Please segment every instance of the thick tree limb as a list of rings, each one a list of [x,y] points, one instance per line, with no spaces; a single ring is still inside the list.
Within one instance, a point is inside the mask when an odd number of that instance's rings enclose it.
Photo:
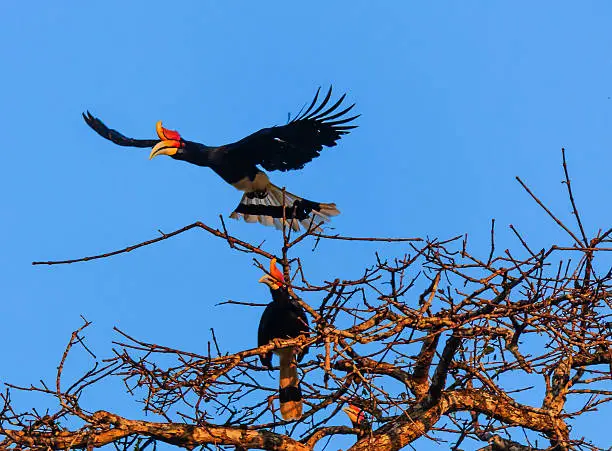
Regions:
[[[443,394],[438,402],[428,406],[418,406],[408,411],[397,419],[356,443],[349,451],[365,451],[374,449],[382,451],[396,451],[401,449],[428,432],[444,414],[462,411],[474,411],[515,426],[521,426],[544,434],[559,441],[568,441],[568,431],[562,420],[553,418],[547,411],[536,412],[522,409],[516,405],[480,390],[460,390]],[[557,431],[562,431],[563,437],[557,437]]]
[[[196,426],[173,423],[159,423],[126,419],[120,416],[104,411],[98,411],[91,416],[92,428],[74,432],[44,433],[26,433],[22,431],[5,430],[4,433],[16,444],[34,449],[51,449],[55,450],[79,448],[98,447],[115,442],[127,436],[134,435],[149,437],[173,445],[189,448],[207,444],[214,445],[222,444],[275,451],[309,451],[310,448],[286,436],[266,431],[257,431],[234,427],[206,426]]]

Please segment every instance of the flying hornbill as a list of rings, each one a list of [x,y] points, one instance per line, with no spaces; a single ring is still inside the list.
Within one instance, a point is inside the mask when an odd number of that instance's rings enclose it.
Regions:
[[[357,440],[361,440],[362,438],[369,434],[371,430],[371,426],[370,422],[366,419],[364,410],[357,406],[352,404],[348,404],[348,406],[342,409],[347,415],[352,424],[353,428],[358,431],[357,436]]]
[[[272,259],[270,263],[270,273],[260,277],[259,282],[264,283],[269,286],[273,301],[266,306],[261,317],[258,330],[258,346],[263,346],[277,339],[295,338],[302,334],[307,334],[309,330],[307,317],[302,307],[290,296],[281,271],[276,267],[276,259]],[[307,351],[307,347],[300,351],[293,347],[277,349],[273,352],[280,357],[280,372],[279,393],[280,407],[282,418],[286,420],[298,420],[302,414],[302,395],[299,383],[296,358],[299,363]],[[260,359],[263,365],[272,370],[272,351],[264,355],[260,355]]]
[[[335,146],[341,137],[357,126],[349,123],[360,116],[345,117],[355,104],[338,111],[347,94],[342,95],[333,105],[329,106],[332,90],[331,86],[324,99],[318,104],[320,87],[309,107],[286,124],[262,129],[236,142],[220,146],[210,146],[183,139],[178,132],[164,128],[160,120],[156,125],[158,140],[145,140],[129,138],[115,130],[109,128],[99,119],[87,112],[83,116],[87,124],[103,137],[121,146],[146,148],[151,147],[150,159],[158,155],[165,155],[200,166],[209,167],[228,183],[245,192],[239,204],[230,216],[235,219],[242,218],[247,222],[259,222],[265,225],[274,225],[278,228],[282,227],[282,217],[295,230],[299,230],[299,222],[307,228],[320,223],[339,213],[334,203],[321,203],[308,200],[282,190],[270,182],[268,176],[258,166],[270,171],[278,170],[285,171],[301,169],[319,155],[324,146],[329,147]],[[283,216],[283,204],[286,210]]]

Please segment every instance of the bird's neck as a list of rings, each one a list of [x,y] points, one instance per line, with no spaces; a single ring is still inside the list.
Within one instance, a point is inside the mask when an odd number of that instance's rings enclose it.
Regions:
[[[281,303],[285,303],[289,302],[290,298],[286,287],[281,287],[281,288],[274,290],[275,289],[270,289],[271,294],[274,302]]]
[[[196,165],[208,167],[211,166],[210,150],[214,149],[214,147],[210,147],[196,142],[185,141],[185,145],[181,153],[174,156],[177,159],[183,160]]]

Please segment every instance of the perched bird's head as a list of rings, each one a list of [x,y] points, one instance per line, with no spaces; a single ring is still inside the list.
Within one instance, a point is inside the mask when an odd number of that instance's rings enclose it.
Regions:
[[[284,278],[283,274],[276,265],[276,260],[274,257],[270,262],[270,267],[269,274],[266,274],[259,279],[259,282],[267,285],[273,290],[277,290],[281,288],[284,282]]]
[[[170,130],[163,127],[161,121],[156,122],[156,131],[160,141],[153,148],[150,154],[150,159],[151,159],[158,155],[176,156],[185,146],[185,142],[177,131]]]
[[[341,410],[346,413],[354,427],[357,427],[365,422],[365,415],[363,409],[349,403],[346,407]]]

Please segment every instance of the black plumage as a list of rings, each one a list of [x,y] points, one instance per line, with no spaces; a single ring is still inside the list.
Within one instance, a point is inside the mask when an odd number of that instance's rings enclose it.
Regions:
[[[103,137],[120,146],[145,148],[153,147],[150,157],[165,155],[200,166],[209,167],[228,183],[245,193],[240,203],[230,217],[241,218],[248,222],[259,222],[266,225],[282,226],[283,205],[285,209],[284,216],[294,229],[299,229],[299,222],[306,227],[322,222],[339,213],[334,204],[309,201],[282,190],[270,182],[267,176],[259,167],[271,171],[287,171],[301,169],[320,154],[323,147],[333,147],[341,137],[357,126],[350,123],[360,115],[346,116],[355,104],[341,109],[346,93],[331,105],[332,87],[319,103],[320,88],[308,107],[286,124],[262,129],[236,142],[220,146],[208,146],[194,141],[184,140],[177,132],[163,128],[160,121],[157,125],[158,140],[144,140],[129,138],[117,131],[109,128],[100,120],[87,112],[83,116],[87,124]]]
[[[285,284],[282,273],[276,266],[276,259],[272,259],[270,263],[270,272],[262,277],[259,281],[269,286],[273,301],[264,310],[260,321],[258,331],[258,347],[263,346],[277,339],[287,339],[294,338],[309,332],[307,317],[301,305],[291,297]],[[297,364],[307,352],[307,348],[300,349],[296,347],[279,348],[260,356],[261,363],[272,370],[272,353],[277,354],[279,358],[279,396],[281,416],[286,420],[295,420],[301,417],[303,408],[302,395],[297,369]]]
[[[82,115],[86,123],[101,136],[120,146],[129,147],[146,148],[155,146],[160,140],[135,139],[126,137],[116,130],[108,128],[101,120],[95,117],[88,111]]]
[[[282,287],[276,290],[270,288],[273,299],[273,301],[267,305],[261,317],[258,330],[258,346],[262,346],[269,343],[275,339],[282,339],[295,338],[303,334],[307,334],[309,330],[307,317],[303,309],[295,300],[291,299],[285,287]],[[262,364],[272,370],[272,351],[264,355],[260,355],[260,359]],[[302,360],[303,356],[307,353],[308,348],[304,348],[300,353],[296,355],[298,362]]]
[[[298,115],[287,124],[282,126],[276,126],[262,129],[235,143],[225,146],[228,152],[240,161],[261,165],[264,169],[272,171],[276,170],[285,171],[302,169],[306,163],[319,156],[323,146],[334,147],[339,139],[357,126],[347,124],[360,116],[356,116],[341,118],[353,108],[354,104],[332,115],[345,99],[347,94],[343,94],[335,104],[324,110],[331,98],[332,87],[329,91],[319,106],[315,108],[320,91],[318,90],[311,104],[303,113]]]

